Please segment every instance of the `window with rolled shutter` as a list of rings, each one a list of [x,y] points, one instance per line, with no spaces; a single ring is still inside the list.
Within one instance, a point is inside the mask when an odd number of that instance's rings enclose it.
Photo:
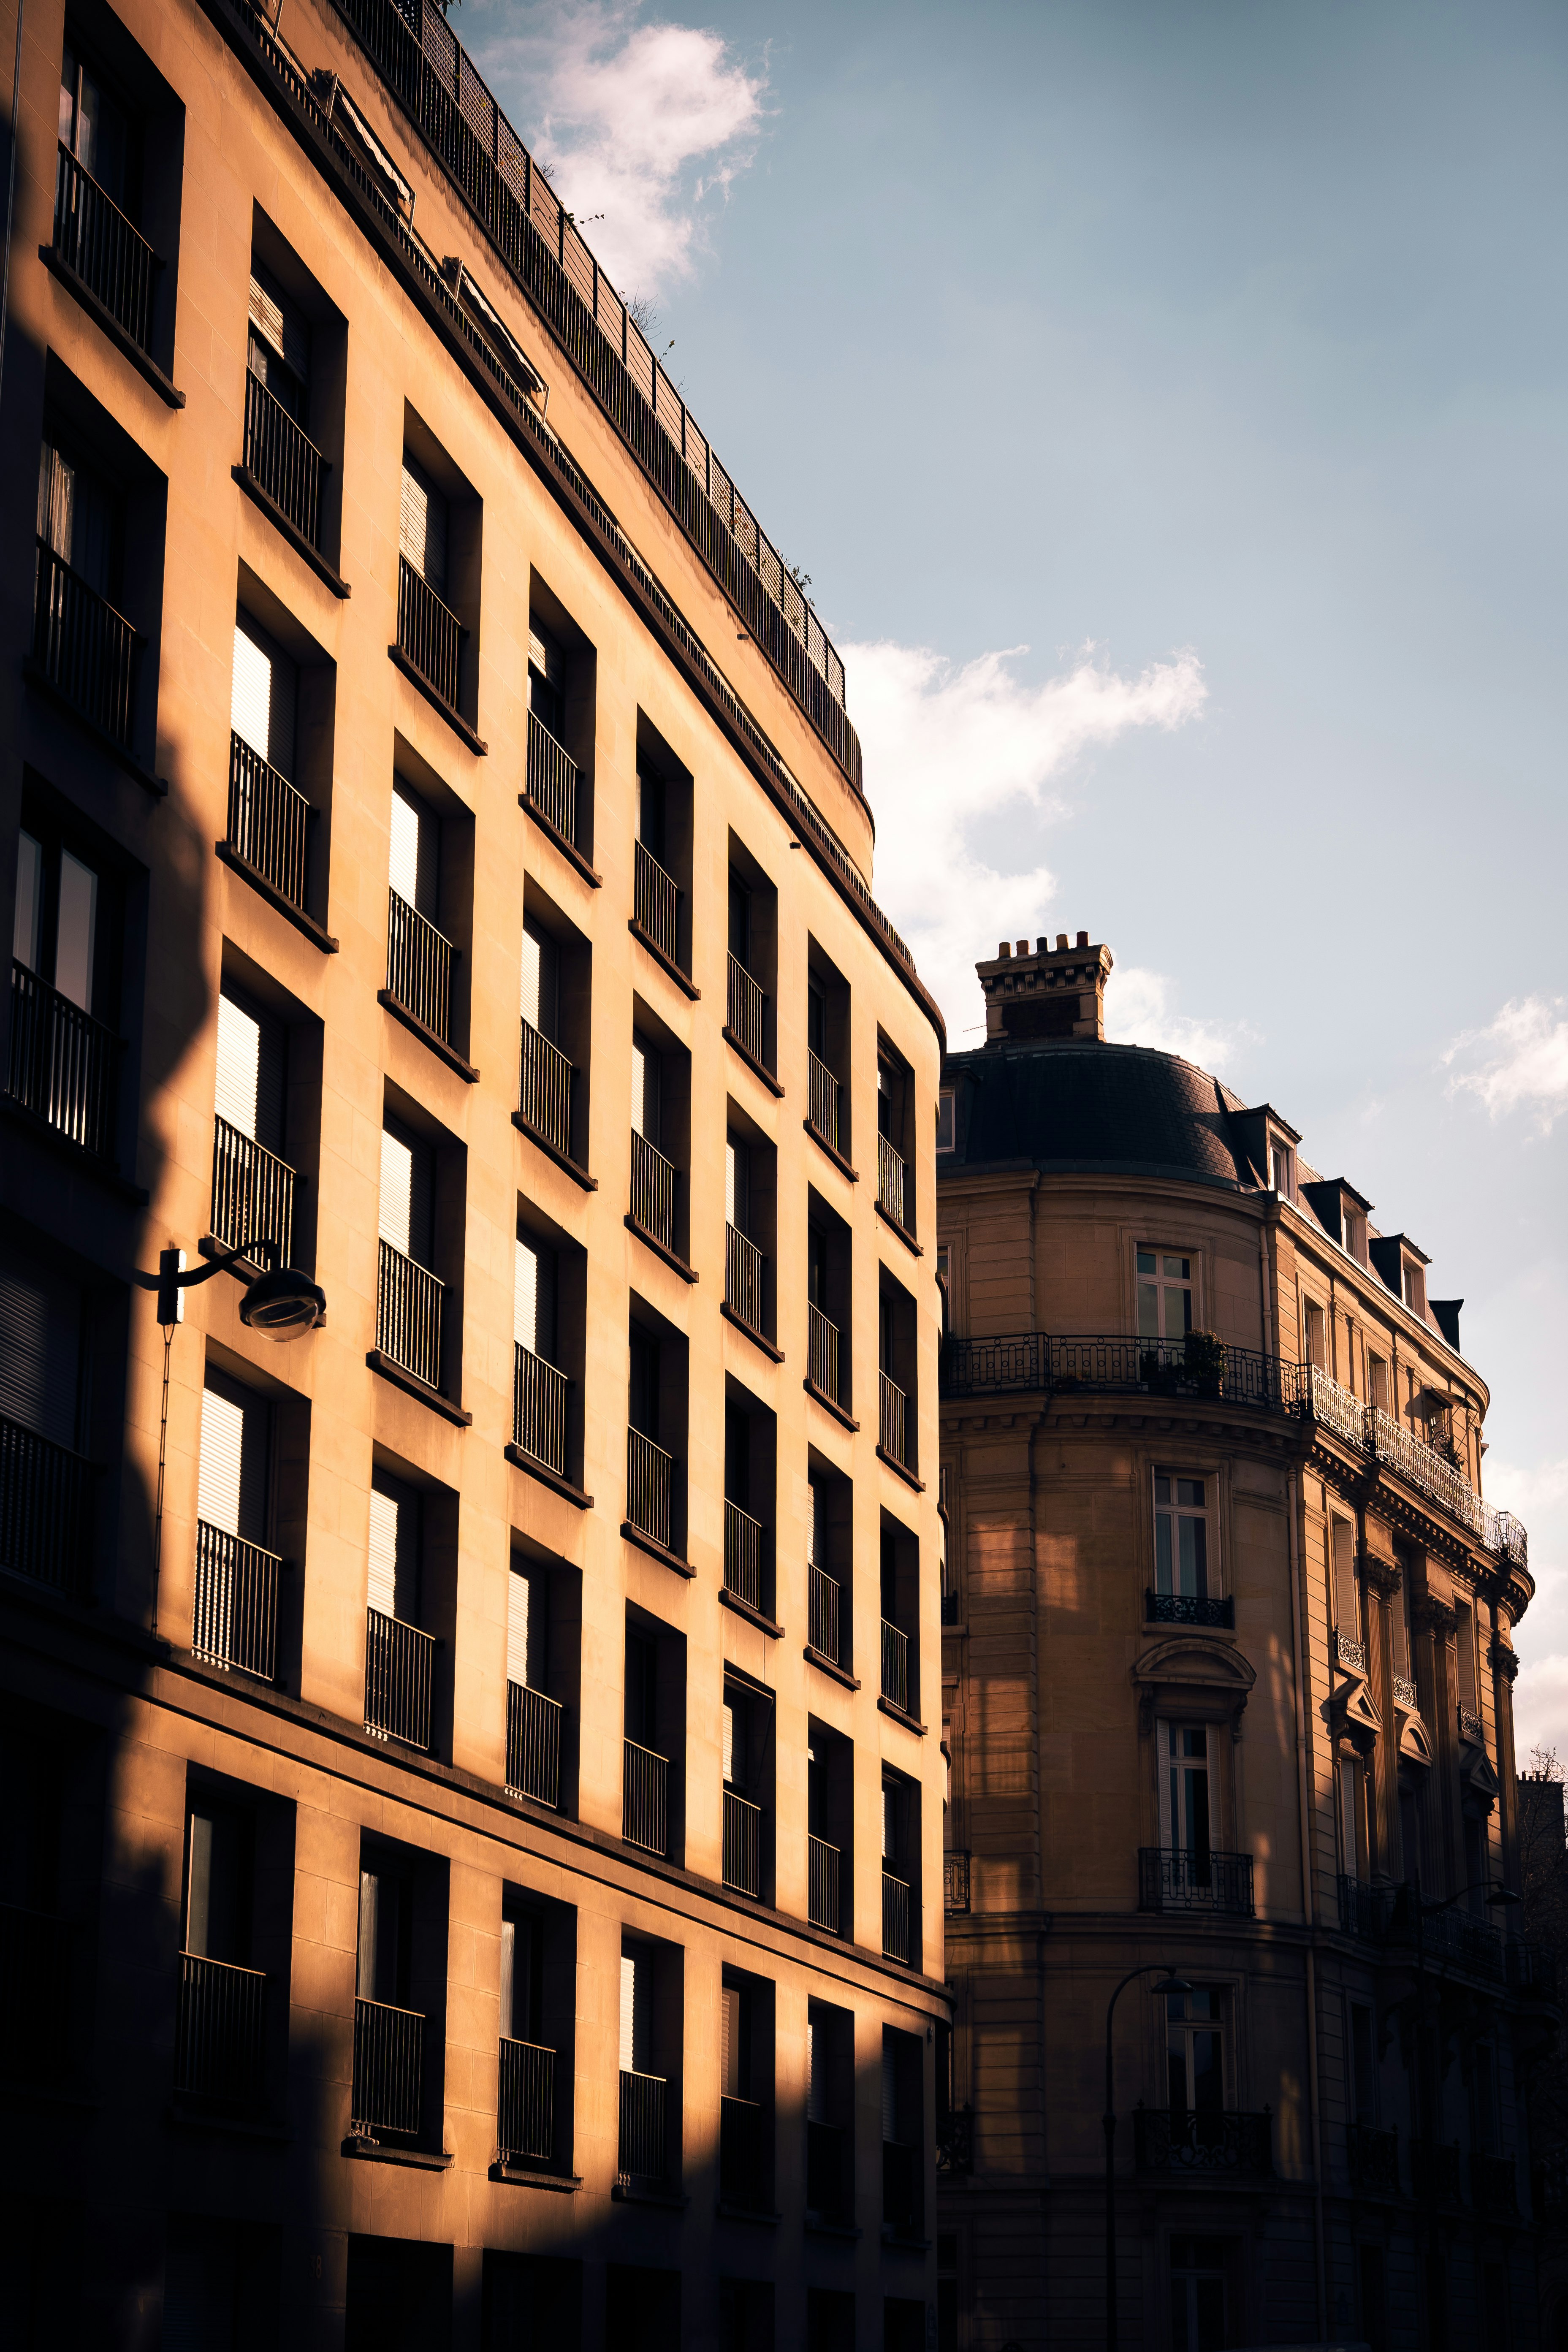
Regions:
[[[1335,1629],[1352,1640],[1359,1638],[1359,1600],[1355,1570],[1355,1535],[1352,1522],[1334,1517],[1331,1520]]]
[[[749,1234],[750,1152],[746,1143],[731,1134],[726,1139],[726,1222],[742,1235]]]
[[[310,370],[310,326],[304,313],[264,265],[253,261],[249,280],[249,323],[253,335],[281,360],[302,386],[309,381]]]
[[[429,1267],[433,1258],[434,1154],[426,1142],[388,1116],[382,1133],[379,1236],[417,1264]]]
[[[198,1517],[208,1526],[245,1542],[265,1546],[268,1535],[271,1437],[270,1402],[216,1367],[208,1367],[203,1393],[198,1474]]]
[[[650,1970],[648,1960],[640,1954],[623,1951],[621,1960],[619,2032],[619,2064],[622,2072],[650,2073],[651,2043],[649,2011]]]
[[[400,517],[400,551],[410,564],[437,593],[445,597],[447,573],[447,502],[418,462],[406,452],[403,461]]]
[[[637,1033],[634,1032],[632,1054],[632,1130],[658,1148],[660,1133],[659,1056],[658,1051]]]
[[[722,1769],[723,1780],[726,1786],[734,1786],[735,1742],[735,1706],[727,1694],[722,1706]]]
[[[514,1567],[510,1577],[507,1642],[507,1680],[521,1686],[542,1688],[544,1578],[530,1574]],[[530,1685],[531,1665],[539,1675],[539,1681]]]
[[[374,1472],[370,1501],[367,1605],[381,1614],[417,1625],[418,1619],[421,1521],[420,1500],[416,1490],[378,1468]]]
[[[554,1362],[556,1266],[554,1252],[529,1237],[519,1236],[515,1247],[514,1308],[514,1341],[546,1362]]]
[[[530,922],[525,922],[522,935],[521,1010],[522,1018],[550,1042],[559,1043],[559,952],[554,941]]]
[[[296,664],[249,614],[242,611],[237,614],[231,689],[231,728],[254,752],[287,779],[293,780],[298,683]]]
[[[819,2060],[817,2022],[808,2014],[806,2035],[806,2112],[808,2121],[819,2123],[827,2121],[827,2104],[824,2074]]]
[[[58,1444],[73,1447],[77,1443],[82,1298],[77,1287],[30,1264],[25,1267],[13,1256],[0,1257],[0,1416]]]
[[[722,2096],[744,2099],[751,2096],[750,2042],[751,2038],[751,2002],[747,1988],[723,1983],[721,1988],[721,2088]]]
[[[501,1923],[500,2032],[503,2038],[529,2041],[537,2040],[542,1970],[542,1922],[536,1915],[504,1916]]]
[[[439,870],[439,821],[428,807],[405,783],[395,782],[392,795],[389,878],[392,888],[410,906],[432,923],[437,918]]]
[[[216,1115],[275,1155],[282,1155],[285,1115],[287,1030],[277,1016],[226,982],[218,1000]]]

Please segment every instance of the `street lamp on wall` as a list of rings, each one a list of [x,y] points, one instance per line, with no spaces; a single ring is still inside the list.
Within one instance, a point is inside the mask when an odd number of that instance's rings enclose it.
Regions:
[[[271,1237],[257,1237],[188,1271],[181,1267],[182,1251],[168,1248],[160,1253],[157,1299],[158,1322],[167,1331],[182,1319],[180,1293],[240,1264],[263,1262],[268,1269],[247,1286],[238,1310],[243,1324],[281,1342],[307,1333],[326,1320],[326,1300],[322,1289],[300,1269],[278,1265],[279,1245]]]

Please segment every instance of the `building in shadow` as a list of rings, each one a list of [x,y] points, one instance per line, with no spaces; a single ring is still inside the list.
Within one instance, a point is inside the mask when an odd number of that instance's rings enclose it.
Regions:
[[[1430,1297],[1427,1255],[1341,1175],[1320,1173],[1289,1120],[1172,1055],[1103,1041],[1110,952],[1080,932],[983,961],[986,1042],[945,1062],[938,1138],[939,1256],[949,1308],[942,1390],[943,1727],[952,1764],[943,1877],[955,2030],[942,2110],[937,2222],[952,2336],[962,2347],[1096,2347],[1106,2341],[1106,2019],[1116,1987],[1113,2095],[1118,2340],[1155,2352],[1359,2337],[1380,2352],[1470,2352],[1535,2342],[1535,2214],[1522,2084],[1558,2023],[1552,1955],[1521,1931],[1519,1830],[1510,1700],[1516,1627],[1531,1596],[1524,1528],[1481,1496],[1486,1381],[1460,1349],[1460,1301]]]

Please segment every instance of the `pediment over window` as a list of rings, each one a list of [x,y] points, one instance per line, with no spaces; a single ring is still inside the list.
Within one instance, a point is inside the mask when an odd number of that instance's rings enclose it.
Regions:
[[[1324,1712],[1332,1732],[1349,1737],[1364,1751],[1382,1730],[1382,1717],[1364,1680],[1357,1677],[1341,1685],[1325,1704]]]
[[[1419,1715],[1400,1709],[1399,1714],[1400,1727],[1398,1747],[1401,1759],[1429,1769],[1435,1760],[1430,1740]]]
[[[1139,1655],[1130,1672],[1141,1696],[1141,1724],[1146,1733],[1151,1727],[1156,1705],[1176,1705],[1202,1715],[1230,1717],[1237,1727],[1257,1679],[1256,1670],[1233,1646],[1178,1636],[1154,1643]]]
[[[1489,1806],[1496,1801],[1500,1790],[1498,1776],[1484,1751],[1471,1751],[1471,1759],[1464,1776],[1469,1789],[1487,1801]]]

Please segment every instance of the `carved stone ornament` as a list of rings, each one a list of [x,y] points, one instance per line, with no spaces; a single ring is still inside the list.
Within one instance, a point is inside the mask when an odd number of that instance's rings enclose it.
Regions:
[[[1373,1748],[1383,1727],[1381,1715],[1363,1678],[1357,1676],[1341,1683],[1325,1703],[1323,1712],[1332,1735],[1350,1740],[1360,1754],[1365,1755]]]
[[[1236,1650],[1181,1635],[1152,1643],[1133,1664],[1130,1675],[1140,1697],[1139,1718],[1141,1735],[1152,1736],[1157,1706],[1168,1703],[1205,1720],[1230,1719],[1233,1736],[1239,1738],[1242,1716],[1257,1678],[1254,1667]]]
[[[1518,1657],[1512,1650],[1494,1636],[1489,1647],[1489,1663],[1494,1673],[1500,1673],[1510,1685],[1516,1680],[1520,1668]]]
[[[1402,1759],[1430,1769],[1435,1760],[1429,1736],[1419,1714],[1400,1714],[1399,1718],[1398,1751]]]
[[[1363,1572],[1367,1584],[1384,1600],[1391,1600],[1398,1594],[1403,1585],[1403,1571],[1397,1565],[1380,1559],[1368,1552],[1363,1554]]]
[[[1453,1638],[1457,1631],[1458,1612],[1456,1608],[1438,1600],[1429,1594],[1424,1594],[1415,1600],[1412,1609],[1412,1619],[1415,1630],[1420,1633],[1431,1633],[1446,1641]]]

